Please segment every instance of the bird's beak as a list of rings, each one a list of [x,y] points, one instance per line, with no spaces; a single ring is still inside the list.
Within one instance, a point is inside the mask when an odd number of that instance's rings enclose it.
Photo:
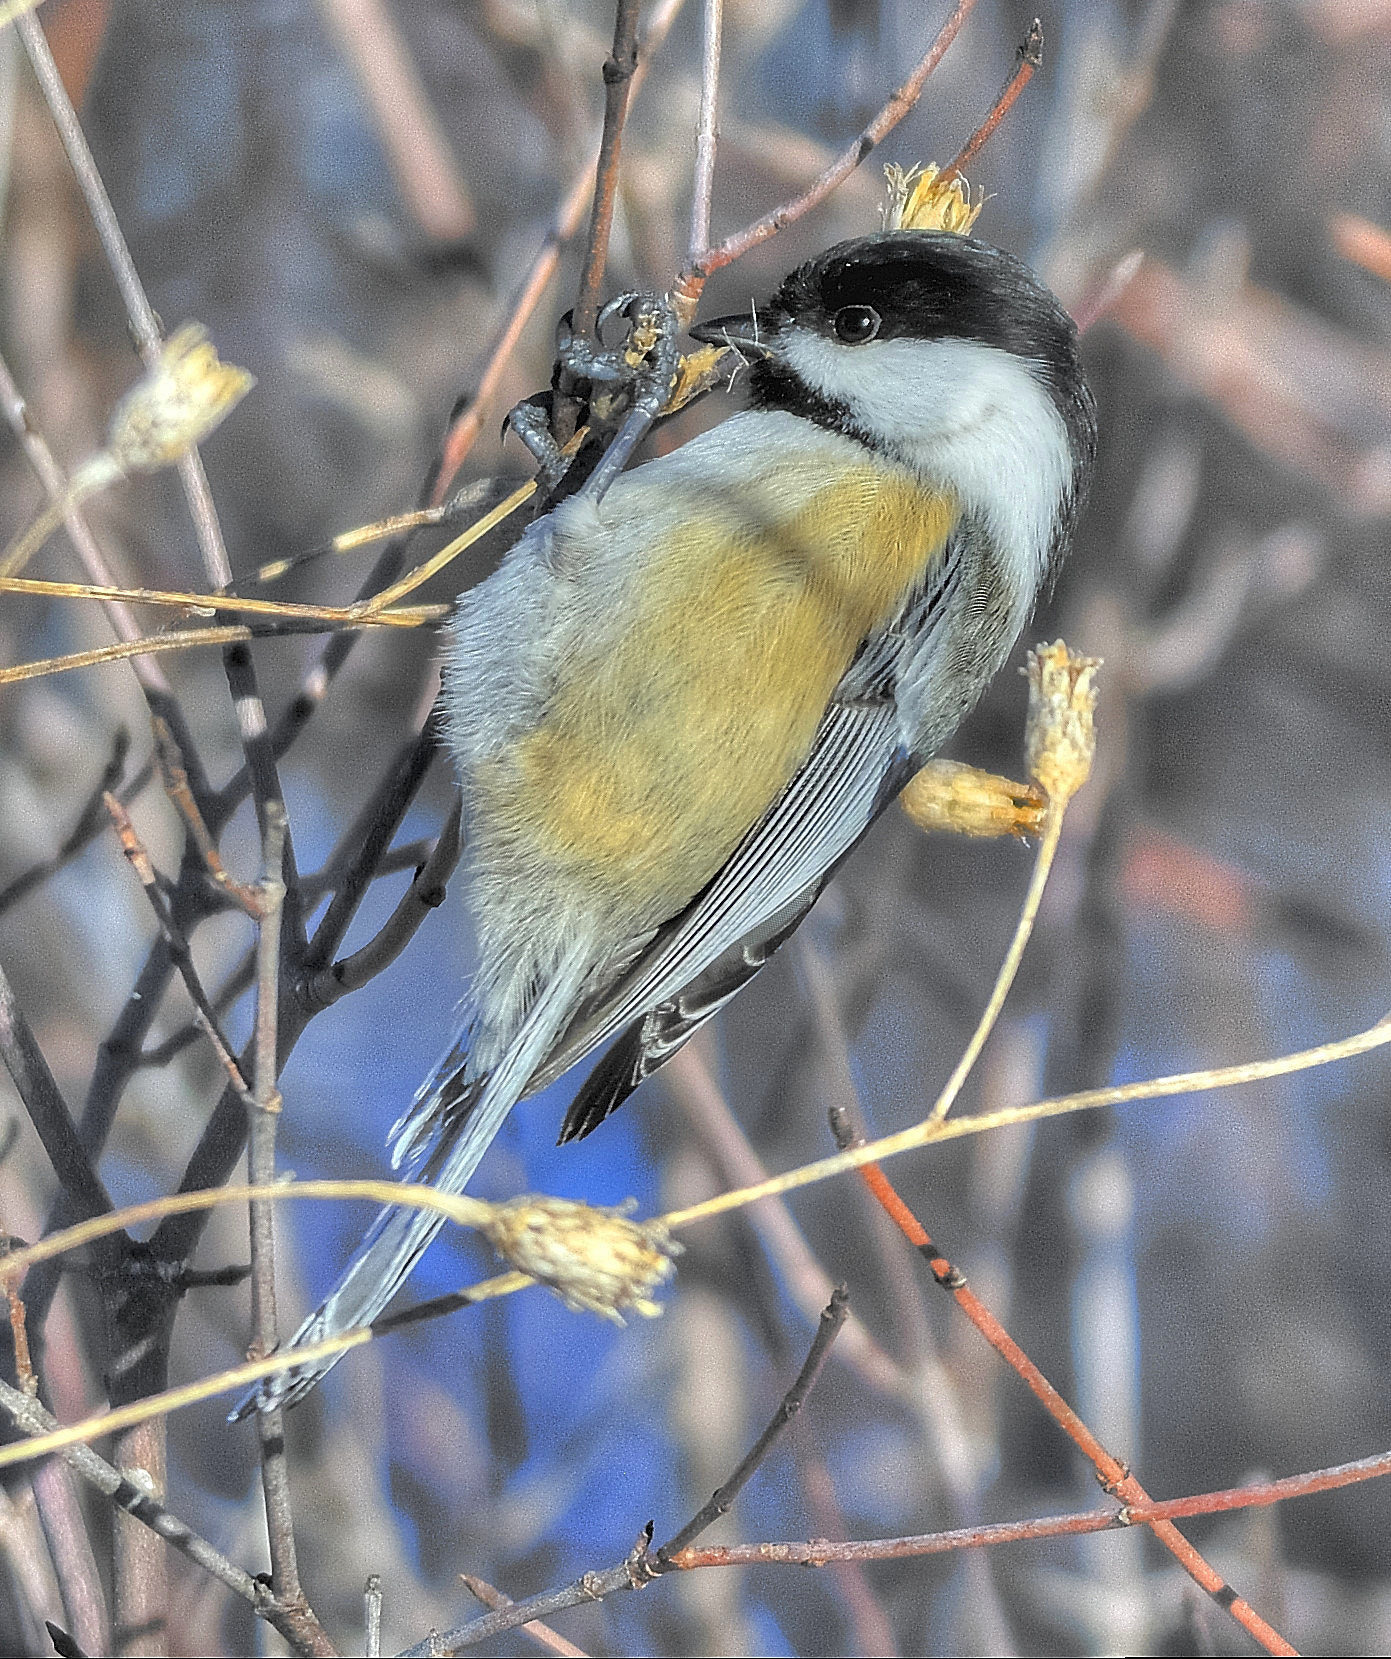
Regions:
[[[775,325],[777,314],[771,312],[762,317],[750,312],[712,320],[694,325],[688,331],[691,336],[702,343],[730,347],[738,351],[764,357],[773,354],[770,342],[771,325]]]

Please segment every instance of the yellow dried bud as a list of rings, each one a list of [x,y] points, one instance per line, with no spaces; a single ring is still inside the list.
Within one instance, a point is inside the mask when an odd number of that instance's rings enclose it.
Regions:
[[[675,384],[661,412],[665,416],[677,411],[718,384],[742,360],[734,348],[706,343],[680,358]]]
[[[662,1311],[650,1294],[673,1273],[673,1258],[682,1248],[659,1223],[628,1220],[634,1200],[619,1208],[603,1208],[552,1197],[524,1196],[497,1207],[482,1229],[494,1247],[511,1265],[549,1287],[573,1309],[593,1312],[621,1325],[625,1311],[656,1318]]]
[[[1097,696],[1094,679],[1102,660],[1073,654],[1062,640],[1030,651],[1024,672],[1030,688],[1025,737],[1026,758],[1030,775],[1055,805],[1066,803],[1088,778],[1095,747],[1094,718]]]
[[[933,230],[965,235],[970,233],[983,208],[985,198],[972,205],[967,183],[963,176],[954,172],[944,178],[935,164],[903,170],[891,164],[884,168],[890,197],[883,213],[884,228],[889,231],[906,230]]]
[[[116,406],[109,432],[107,454],[121,472],[153,470],[176,463],[192,447],[205,439],[255,384],[253,376],[241,368],[220,362],[202,324],[186,323],[164,344],[158,361]]]
[[[923,831],[945,831],[982,838],[1012,834],[1021,837],[1040,833],[1046,804],[1042,792],[1030,784],[1016,782],[958,762],[942,759],[931,761],[918,772],[900,794],[900,805]]]

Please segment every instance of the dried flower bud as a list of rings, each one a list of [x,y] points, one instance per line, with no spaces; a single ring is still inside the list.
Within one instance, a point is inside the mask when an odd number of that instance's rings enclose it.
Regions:
[[[663,1311],[650,1294],[673,1273],[673,1258],[682,1248],[659,1223],[627,1220],[635,1202],[616,1208],[601,1208],[552,1197],[525,1196],[496,1207],[482,1230],[496,1249],[512,1266],[545,1284],[573,1309],[593,1312],[622,1325],[625,1310],[654,1318]]]
[[[675,385],[661,411],[663,416],[676,412],[718,384],[741,359],[733,348],[712,344],[705,344],[680,358]]]
[[[1025,738],[1026,758],[1030,774],[1053,803],[1062,805],[1080,788],[1089,775],[1095,747],[1094,718],[1097,696],[1093,678],[1102,661],[1075,654],[1060,640],[1030,652],[1024,673],[1030,686]]]
[[[944,178],[935,164],[903,170],[891,164],[884,168],[890,197],[882,215],[886,231],[909,230],[932,230],[964,235],[969,234],[984,207],[984,198],[972,205],[967,184],[963,176],[954,172]]]
[[[186,323],[164,344],[158,361],[116,406],[109,432],[107,454],[121,472],[153,470],[176,463],[193,446],[204,440],[255,384],[253,376],[241,368],[220,362],[202,324]]]
[[[1032,784],[1023,784],[947,759],[932,760],[918,772],[900,794],[900,804],[916,824],[925,831],[945,831],[982,838],[1011,834],[1022,837],[1040,832],[1045,808],[1044,795]]]

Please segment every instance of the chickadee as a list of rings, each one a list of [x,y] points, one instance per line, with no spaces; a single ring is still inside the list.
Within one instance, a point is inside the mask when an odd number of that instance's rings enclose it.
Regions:
[[[601,501],[575,495],[532,524],[492,576],[462,597],[449,628],[444,678],[447,737],[469,812],[465,880],[480,951],[468,1024],[393,1132],[394,1161],[448,1192],[461,1192],[512,1107],[608,1044],[565,1116],[561,1141],[586,1136],[756,973],[805,916],[834,871],[917,769],[950,737],[1005,660],[1065,552],[1094,467],[1095,413],[1071,320],[1052,294],[1013,256],[961,234],[899,230],[843,242],[790,274],[770,306],[691,329],[698,341],[733,345],[750,360],[751,409],[618,478]],[[303,1344],[371,1321],[385,1309],[443,1223],[437,1214],[384,1208],[338,1284],[294,1339]],[[329,1366],[288,1374],[270,1397],[293,1404]]]

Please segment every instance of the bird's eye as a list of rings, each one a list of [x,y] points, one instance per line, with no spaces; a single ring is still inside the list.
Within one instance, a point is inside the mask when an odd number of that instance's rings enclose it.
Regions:
[[[881,317],[872,307],[864,305],[852,305],[843,307],[836,312],[833,321],[834,332],[841,341],[851,344],[865,343],[875,338],[881,327]]]

